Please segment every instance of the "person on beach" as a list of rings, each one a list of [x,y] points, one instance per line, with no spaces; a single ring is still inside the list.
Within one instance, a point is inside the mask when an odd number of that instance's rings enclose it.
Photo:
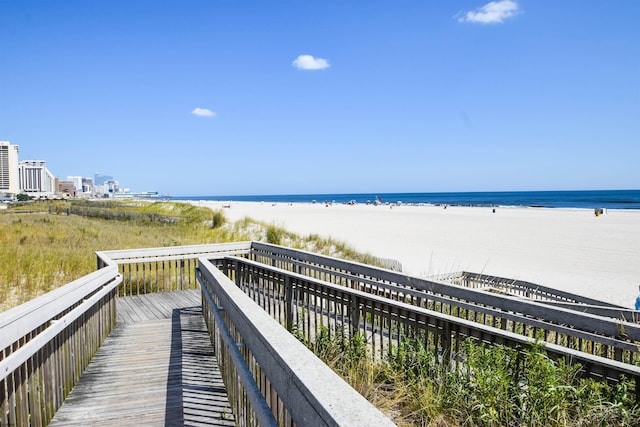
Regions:
[[[640,310],[640,294],[636,297],[635,306],[635,310]],[[640,284],[639,286],[639,293],[640,291]]]

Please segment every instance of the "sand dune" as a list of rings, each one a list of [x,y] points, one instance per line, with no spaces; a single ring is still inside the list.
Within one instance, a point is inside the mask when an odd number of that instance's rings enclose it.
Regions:
[[[237,202],[194,202],[214,208],[229,205],[224,210],[227,217],[235,221],[246,216],[277,225],[303,235],[314,233],[346,242],[356,249],[381,257],[398,259],[407,274],[429,276],[462,270],[524,280],[633,308],[640,281],[640,210],[611,210],[597,218],[590,209],[497,208],[494,214],[491,208],[468,207],[406,206],[340,205]]]

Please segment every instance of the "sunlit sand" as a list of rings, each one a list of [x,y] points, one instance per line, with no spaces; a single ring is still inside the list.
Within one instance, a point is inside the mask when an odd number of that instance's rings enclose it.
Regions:
[[[211,208],[224,208],[225,215],[232,221],[247,217],[274,224],[301,235],[316,234],[344,241],[357,250],[380,257],[397,259],[401,262],[406,273],[423,277],[461,271],[467,271],[523,280],[575,293],[632,308],[640,280],[640,210],[607,210],[605,215],[595,216],[593,210],[579,209],[509,208],[486,208],[478,207],[406,206],[340,205],[243,202],[193,202]]]

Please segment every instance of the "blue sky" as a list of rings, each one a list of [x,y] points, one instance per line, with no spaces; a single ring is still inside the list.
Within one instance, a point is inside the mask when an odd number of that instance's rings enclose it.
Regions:
[[[20,146],[20,160],[45,160],[55,176],[109,174],[134,191],[154,191],[174,195],[232,195],[259,194],[606,189],[639,189],[640,181],[640,1],[557,1],[553,0],[455,1],[426,0],[366,1],[224,1],[0,1],[0,138]]]

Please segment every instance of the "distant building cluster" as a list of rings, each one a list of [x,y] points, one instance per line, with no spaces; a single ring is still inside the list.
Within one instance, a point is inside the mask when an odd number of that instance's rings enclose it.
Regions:
[[[55,177],[48,169],[44,160],[19,160],[19,146],[6,141],[0,141],[0,197],[6,199],[16,199],[22,193],[32,198],[55,199],[84,197],[85,198],[115,198],[138,197],[157,197],[157,192],[133,193],[125,188],[121,188],[119,183],[113,177],[96,173],[94,179],[80,176],[68,176],[65,181]]]

